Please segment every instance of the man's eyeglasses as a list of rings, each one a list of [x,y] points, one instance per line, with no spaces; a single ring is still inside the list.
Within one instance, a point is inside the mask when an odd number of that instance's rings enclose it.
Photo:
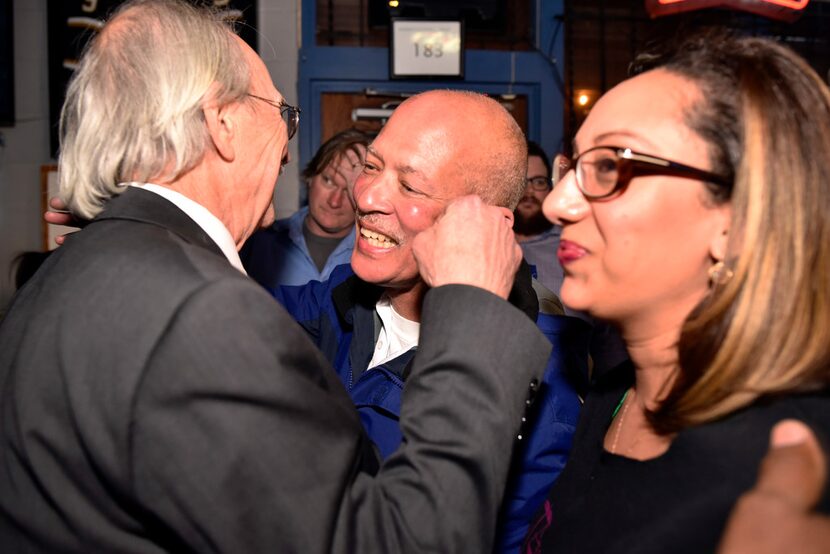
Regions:
[[[534,176],[536,177],[526,178],[526,186],[534,191],[541,192],[549,190],[552,188],[552,180],[546,177],[540,176]]]
[[[299,124],[299,120],[300,108],[292,106],[284,102],[278,103],[263,97],[248,93],[247,95],[251,97],[265,102],[279,110],[282,117],[286,123],[287,127],[287,135],[289,140],[295,135]]]
[[[554,159],[553,169],[554,175],[553,180],[554,186],[563,178],[568,171],[575,168],[576,184],[585,197],[592,200],[606,198],[625,188],[633,177],[648,175],[667,175],[700,180],[731,188],[731,180],[723,176],[653,156],[634,152],[627,148],[607,146],[598,146],[585,151],[574,160],[560,153]]]

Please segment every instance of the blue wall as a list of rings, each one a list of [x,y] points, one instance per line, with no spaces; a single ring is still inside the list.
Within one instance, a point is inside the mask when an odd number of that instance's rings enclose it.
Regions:
[[[464,59],[465,79],[457,81],[389,81],[389,53],[387,48],[369,47],[341,47],[317,46],[315,34],[316,12],[316,0],[302,0],[302,47],[299,57],[299,103],[305,109],[301,119],[300,146],[301,165],[309,160],[321,142],[320,106],[322,92],[359,92],[369,87],[392,92],[399,91],[414,92],[435,88],[464,88],[492,94],[522,94],[528,97],[528,138],[537,142],[550,154],[560,151],[563,136],[563,77],[564,31],[558,18],[563,9],[563,0],[537,0],[533,5],[538,11],[538,20],[533,23],[538,34],[536,42],[539,51],[506,51],[466,50]]]

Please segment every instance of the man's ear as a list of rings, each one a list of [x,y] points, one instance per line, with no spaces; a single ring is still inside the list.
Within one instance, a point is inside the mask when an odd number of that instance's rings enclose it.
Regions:
[[[203,104],[202,108],[209,136],[219,156],[226,161],[231,162],[235,157],[234,138],[238,131],[238,118],[240,106],[237,102],[221,105],[216,100],[215,89],[219,86],[215,82],[206,96],[207,100]]]
[[[500,209],[504,216],[508,224],[508,226],[512,228],[514,223],[514,212],[511,210],[505,207],[500,207]]]

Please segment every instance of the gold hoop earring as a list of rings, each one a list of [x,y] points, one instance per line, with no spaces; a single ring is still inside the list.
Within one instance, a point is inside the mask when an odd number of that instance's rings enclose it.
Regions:
[[[729,268],[725,264],[721,259],[711,266],[708,271],[709,282],[711,287],[723,285],[729,282],[735,273]]]

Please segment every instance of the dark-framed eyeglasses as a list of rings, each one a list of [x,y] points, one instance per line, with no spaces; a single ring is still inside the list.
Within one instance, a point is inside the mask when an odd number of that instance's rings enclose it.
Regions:
[[[298,107],[292,106],[284,102],[278,103],[266,98],[249,93],[247,95],[251,97],[265,102],[279,110],[280,113],[287,126],[287,135],[289,140],[295,135],[298,129],[299,121],[299,115],[302,110]]]
[[[632,151],[631,149],[611,146],[597,146],[582,153],[574,159],[562,154],[557,155],[554,159],[553,169],[554,175],[553,179],[554,187],[569,171],[574,168],[577,186],[585,197],[592,200],[603,199],[625,189],[633,177],[649,175],[666,175],[701,180],[725,187],[732,187],[731,180],[721,175],[657,157]]]
[[[526,179],[526,187],[527,187],[534,191],[541,192],[549,190],[552,188],[552,181],[550,178],[542,176],[534,176]]]

